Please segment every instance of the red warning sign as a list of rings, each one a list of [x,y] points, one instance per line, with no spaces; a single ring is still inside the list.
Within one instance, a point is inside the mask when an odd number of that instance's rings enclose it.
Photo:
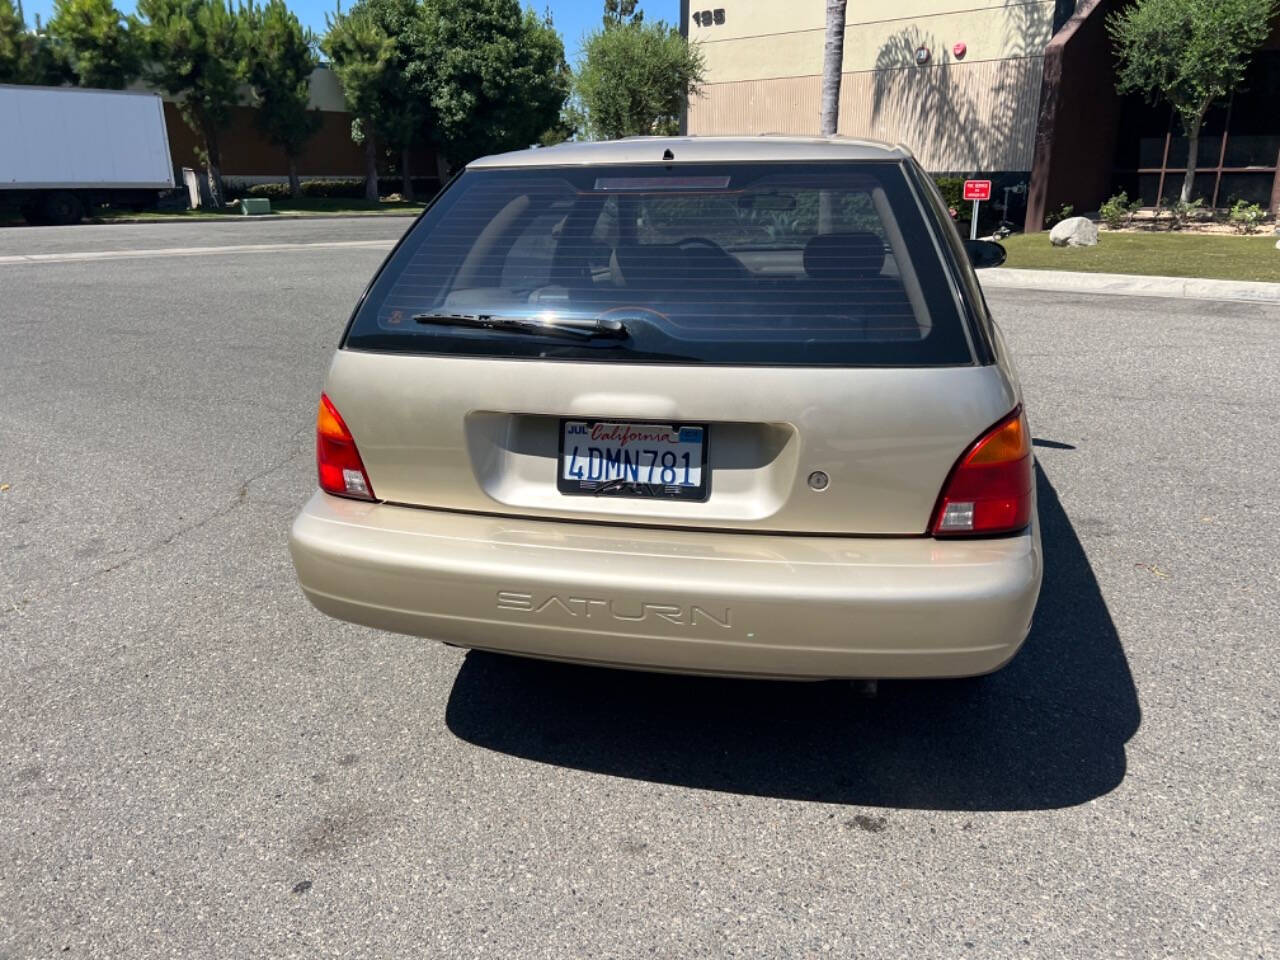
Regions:
[[[989,201],[991,197],[992,185],[992,180],[966,180],[964,184],[963,199],[967,201]]]

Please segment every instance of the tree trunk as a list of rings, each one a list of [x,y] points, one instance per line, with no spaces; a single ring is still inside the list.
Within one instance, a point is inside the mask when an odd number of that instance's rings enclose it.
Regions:
[[[411,202],[415,200],[410,168],[411,152],[410,147],[406,146],[401,149],[401,168],[402,188],[401,192],[402,200]]]
[[[821,94],[820,135],[833,137],[838,131],[839,108],[846,12],[846,0],[826,0],[826,27]],[[833,198],[830,190],[820,190],[818,200],[818,233],[825,234],[832,232],[833,217]]]
[[[1196,173],[1198,157],[1198,148],[1202,126],[1209,104],[1204,104],[1194,116],[1183,115],[1182,120],[1188,136],[1188,156],[1186,169],[1180,195],[1181,202],[1187,203],[1191,202]]]
[[[1189,132],[1188,141],[1188,154],[1187,167],[1181,189],[1180,199],[1184,203],[1189,203],[1192,198],[1196,173],[1196,166],[1198,154],[1198,145],[1200,137],[1200,129],[1198,125],[1193,131]]]
[[[439,187],[442,188],[449,178],[450,172],[449,164],[446,158],[438,147],[435,150],[435,158],[437,175],[439,182]]]
[[[367,201],[375,202],[379,201],[379,191],[377,161],[377,151],[375,141],[371,131],[373,124],[367,124],[370,132],[366,134],[364,143],[366,176],[365,197]]]
[[[216,210],[221,209],[224,205],[224,191],[222,182],[220,148],[217,129],[211,125],[206,125],[204,133],[207,162],[207,174],[212,208]]]
[[[825,137],[837,134],[846,12],[846,0],[826,0],[826,27],[821,94],[820,134]]]
[[[297,169],[297,160],[295,155],[289,154],[287,158],[288,164],[288,172],[290,195],[293,199],[297,199],[301,197],[301,187]]]

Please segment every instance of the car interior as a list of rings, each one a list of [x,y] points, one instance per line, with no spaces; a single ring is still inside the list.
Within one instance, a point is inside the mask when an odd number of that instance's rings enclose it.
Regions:
[[[828,336],[917,341],[928,334],[928,313],[916,308],[879,212],[888,205],[870,191],[835,196],[836,214],[820,233],[816,217],[818,192],[769,195],[773,209],[763,211],[739,197],[641,193],[615,195],[557,190],[506,195],[501,207],[467,216],[471,224],[485,223],[468,242],[433,244],[437,255],[452,249],[458,261],[434,306],[449,311],[506,313],[563,310],[596,314],[627,308],[647,311],[672,333],[729,338],[736,332],[794,336],[808,331]]]

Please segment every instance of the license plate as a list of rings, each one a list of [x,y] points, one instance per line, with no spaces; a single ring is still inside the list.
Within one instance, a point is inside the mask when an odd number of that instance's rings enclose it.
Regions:
[[[707,496],[709,472],[706,465],[706,427],[702,425],[629,423],[606,421],[562,420],[557,488],[564,494],[695,500],[704,500]]]

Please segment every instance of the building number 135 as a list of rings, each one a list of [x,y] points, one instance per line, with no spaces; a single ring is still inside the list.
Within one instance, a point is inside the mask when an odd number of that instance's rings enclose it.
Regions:
[[[725,22],[725,12],[723,8],[717,8],[713,10],[705,10],[694,12],[691,17],[697,25],[701,27],[708,27],[714,25],[723,25]]]

